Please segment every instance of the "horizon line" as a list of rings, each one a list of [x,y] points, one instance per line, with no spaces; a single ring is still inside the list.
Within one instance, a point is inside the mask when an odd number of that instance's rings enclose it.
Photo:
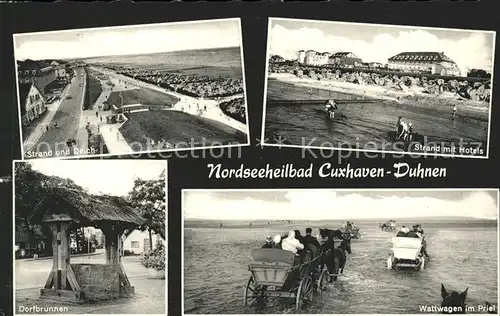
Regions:
[[[381,217],[379,218],[339,218],[317,219],[302,219],[298,218],[294,219],[254,219],[247,218],[239,219],[221,219],[199,218],[184,218],[183,221],[190,220],[197,220],[218,221],[227,220],[242,221],[246,221],[250,220],[257,221],[314,221],[337,220],[373,220],[386,219],[390,217]],[[391,217],[394,219],[404,219],[421,218],[428,219],[439,218],[444,219],[442,218],[459,219],[472,219],[481,220],[498,221],[498,217],[482,217],[466,216],[462,216],[456,215],[458,216],[420,216],[414,217],[416,216],[402,217]]]
[[[237,48],[241,49],[241,45],[238,45],[234,46],[224,46],[218,47],[200,48],[186,49],[167,51],[162,51],[143,53],[129,53],[117,54],[93,56],[79,57],[52,58],[48,57],[47,57],[40,59],[27,58],[23,59],[17,59],[16,57],[16,61],[24,61],[28,59],[36,61],[45,60],[61,60],[65,61],[67,60],[84,59],[93,58],[108,57],[119,56],[142,55],[153,54],[164,53],[177,52],[188,51],[192,51],[212,49],[220,49],[233,48]]]

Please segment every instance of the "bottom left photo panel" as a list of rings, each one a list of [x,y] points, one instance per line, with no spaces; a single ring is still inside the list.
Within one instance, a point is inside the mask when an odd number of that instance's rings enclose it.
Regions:
[[[150,160],[39,160],[31,162],[13,161],[13,185],[14,205],[13,209],[14,263],[14,314],[134,314],[163,315],[167,313],[167,263],[168,244],[166,231],[167,221],[167,162]]]

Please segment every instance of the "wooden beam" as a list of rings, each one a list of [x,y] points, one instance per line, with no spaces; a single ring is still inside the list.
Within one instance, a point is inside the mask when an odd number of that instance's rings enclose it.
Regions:
[[[53,287],[54,283],[54,274],[52,270],[49,274],[48,278],[45,284],[44,288],[49,289],[51,289]]]
[[[81,291],[77,292],[65,290],[45,289],[41,289],[39,294],[43,297],[49,297],[52,299],[62,300],[71,302],[76,303],[84,303],[84,293]]]
[[[71,265],[68,265],[67,268],[67,277],[72,290],[77,292],[81,291],[81,288],[78,283],[76,277],[72,268]]]
[[[68,234],[69,222],[61,222],[60,225],[60,241],[58,241],[59,250],[59,264],[61,283],[61,289],[66,290],[68,286],[67,281],[67,268],[69,261],[69,251]]]
[[[126,286],[131,286],[130,282],[121,263],[118,264],[118,269],[120,280],[121,280],[123,285]]]
[[[53,239],[52,237],[53,260],[52,272],[53,276],[53,284],[55,289],[60,289],[60,279],[58,273],[58,260],[59,256],[58,249],[58,224],[56,223],[50,223],[50,227],[52,232]]]
[[[64,214],[45,214],[42,219],[42,222],[62,222],[71,221],[78,222],[69,216],[70,215]]]

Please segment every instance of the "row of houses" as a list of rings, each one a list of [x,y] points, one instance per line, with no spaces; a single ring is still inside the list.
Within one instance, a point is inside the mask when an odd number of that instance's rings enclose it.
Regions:
[[[298,59],[299,64],[309,65],[313,66],[334,65],[340,65],[344,66],[362,64],[362,59],[358,57],[351,52],[338,52],[333,54],[328,52],[317,52],[313,50],[304,51],[303,49],[298,52]]]
[[[402,52],[389,58],[386,65],[382,66],[392,70],[408,72],[420,72],[433,74],[437,74],[445,76],[460,76],[461,72],[457,64],[442,52]],[[338,52],[333,54],[326,52],[319,52],[312,50],[305,51],[300,49],[297,58],[298,63],[311,66],[320,66],[329,65],[343,67],[357,67],[365,65],[362,59],[358,57],[352,52]],[[382,67],[380,63],[369,63],[368,65],[372,67]]]
[[[17,67],[20,109],[22,122],[24,126],[28,125],[34,120],[43,114],[46,110],[46,100],[59,94],[70,79],[72,70],[69,68],[67,63],[56,61],[45,61],[47,60],[37,61],[28,59],[21,61],[17,61]]]
[[[37,238],[28,230],[22,226],[18,226],[15,230],[15,255],[17,259],[26,258],[33,258],[35,254],[41,257],[46,256],[51,256],[52,249],[51,240],[48,238]],[[150,250],[150,239],[148,231],[135,230],[131,230],[125,232],[122,236],[122,246],[123,254],[132,255],[139,255]],[[158,241],[165,241],[165,232],[160,232],[156,233],[152,232],[152,244],[154,248]],[[91,233],[96,236],[95,240],[103,240],[103,233],[99,230],[95,230]],[[76,240],[72,239],[70,242],[70,249],[77,249]],[[104,245],[92,245],[98,247]]]

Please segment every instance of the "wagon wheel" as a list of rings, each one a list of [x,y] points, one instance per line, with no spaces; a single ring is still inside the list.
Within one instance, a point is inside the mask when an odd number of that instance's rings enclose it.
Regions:
[[[313,291],[312,280],[310,276],[306,275],[301,279],[296,296],[296,310],[299,311],[302,309],[304,303],[305,303],[312,300]]]
[[[244,302],[245,306],[251,306],[253,305],[264,297],[264,290],[262,286],[257,285],[255,281],[253,276],[251,276],[248,281],[244,291]]]
[[[326,288],[329,277],[328,271],[325,268],[321,273],[317,281],[316,288],[316,292],[318,293],[322,293]]]

